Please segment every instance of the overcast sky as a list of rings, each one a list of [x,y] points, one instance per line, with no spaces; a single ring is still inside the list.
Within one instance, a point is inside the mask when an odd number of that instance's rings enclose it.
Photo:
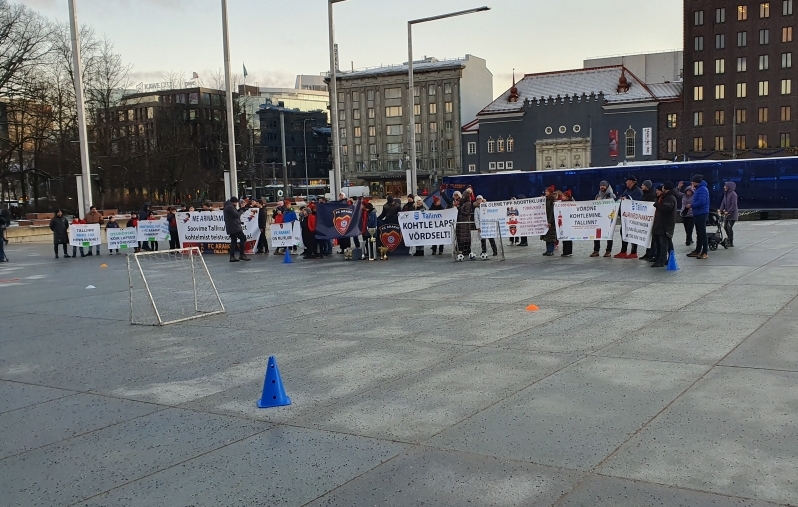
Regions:
[[[492,7],[492,11],[415,26],[414,31],[414,59],[428,55],[446,59],[471,54],[484,58],[494,75],[494,95],[498,95],[509,87],[513,67],[518,74],[579,68],[586,57],[668,50],[682,47],[682,0],[637,0],[630,2],[607,0],[350,0],[335,5],[336,34],[342,68],[359,68],[407,62],[407,20],[485,5]],[[109,36],[124,59],[134,65],[133,82],[156,82],[169,72],[182,71],[188,79],[195,70],[203,77],[222,68],[221,0],[77,0],[80,23],[92,26],[98,34]],[[242,63],[246,63],[250,83],[258,82],[262,86],[293,86],[296,74],[319,74],[329,68],[326,0],[229,0],[232,72],[242,73]],[[68,0],[20,0],[49,17],[63,21],[68,21]]]

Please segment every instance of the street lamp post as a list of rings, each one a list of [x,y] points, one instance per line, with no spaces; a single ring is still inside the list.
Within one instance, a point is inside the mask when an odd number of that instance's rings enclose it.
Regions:
[[[415,101],[414,87],[413,64],[412,29],[413,25],[453,17],[491,10],[490,7],[484,6],[482,7],[449,13],[441,15],[408,21],[408,67],[409,85],[408,92],[409,112],[408,110],[410,133],[410,158],[411,184],[415,187],[417,180],[417,162],[415,128],[415,115],[414,111]],[[408,188],[408,193],[417,193],[414,188]]]
[[[222,0],[223,43],[224,49],[224,61],[227,113],[227,122],[229,154],[230,180],[229,187],[225,189],[226,201],[237,194],[238,185],[237,174],[237,167],[235,148],[235,124],[233,102],[232,79],[230,63],[229,31],[228,24],[228,17],[227,0]]]
[[[77,8],[75,0],[69,0],[70,24],[73,64],[73,72],[76,97],[76,104],[82,173],[79,183],[83,202],[79,202],[78,215],[82,219],[88,211],[92,203],[91,179],[88,140],[82,79],[82,67],[80,47],[79,25],[77,19]]]
[[[337,57],[335,49],[334,34],[333,11],[333,5],[346,0],[328,0],[329,44],[330,68],[331,114],[333,145],[333,166],[334,182],[331,182],[331,186],[330,190],[332,194],[337,196],[341,188],[341,172],[339,127],[338,120],[337,74]]]
[[[304,157],[305,175],[306,197],[309,192],[308,191],[309,184],[308,171],[307,146],[306,137],[306,122],[314,120],[311,118],[307,118],[303,120],[303,135]]]

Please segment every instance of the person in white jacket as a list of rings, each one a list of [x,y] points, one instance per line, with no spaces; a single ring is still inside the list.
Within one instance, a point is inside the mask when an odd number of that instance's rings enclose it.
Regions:
[[[480,204],[486,200],[480,195],[476,197],[474,204],[474,217],[475,225],[477,229],[480,234],[481,248],[481,253],[485,255],[487,246],[486,242],[486,239],[481,237],[481,231]],[[497,246],[494,238],[489,238],[487,241],[489,240],[492,250],[493,257],[498,255]]]

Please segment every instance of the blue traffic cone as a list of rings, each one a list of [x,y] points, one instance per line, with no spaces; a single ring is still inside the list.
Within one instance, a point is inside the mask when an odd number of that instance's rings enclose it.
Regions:
[[[289,247],[285,247],[285,253],[283,263],[288,264],[293,263],[293,262]]]
[[[666,270],[671,271],[677,271],[680,269],[676,261],[676,257],[674,251],[672,250],[671,249],[668,262]]]
[[[269,408],[290,405],[292,402],[285,392],[282,382],[280,373],[274,356],[270,356],[268,361],[263,390],[261,398],[257,404],[259,408]]]

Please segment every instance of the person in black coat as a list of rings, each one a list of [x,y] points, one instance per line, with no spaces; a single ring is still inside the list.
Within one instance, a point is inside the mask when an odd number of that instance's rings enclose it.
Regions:
[[[641,200],[645,202],[656,202],[659,194],[659,190],[655,190],[651,180],[644,180],[641,186],[643,196]],[[645,255],[639,258],[641,260],[645,260],[653,262],[658,258],[658,245],[653,241],[651,247],[647,249]]]
[[[241,222],[241,217],[246,210],[246,208],[239,209],[239,202],[237,197],[233,197],[224,205],[223,213],[226,230],[231,239],[230,252],[229,250],[230,262],[238,262],[239,260],[248,261],[251,259],[245,253],[246,236],[243,231],[243,226]],[[239,259],[235,258],[236,242],[239,246]]]
[[[653,204],[656,210],[652,227],[652,233],[658,246],[658,255],[651,267],[664,267],[667,263],[668,257],[668,253],[673,250],[673,245],[672,240],[674,232],[678,205],[677,194],[671,181],[666,181],[662,186],[657,201]]]
[[[0,262],[8,262],[8,258],[6,256],[4,252],[5,238],[5,230],[8,224],[8,223],[4,217],[0,214]]]
[[[258,215],[258,224],[261,234],[257,244],[256,251],[257,254],[268,254],[269,252],[268,242],[266,234],[267,222],[267,211],[265,208],[265,199],[260,199],[261,208]]]
[[[58,249],[59,244],[63,246],[63,254],[64,258],[68,258],[72,257],[68,253],[67,249],[69,242],[69,237],[68,233],[69,229],[69,221],[63,216],[63,212],[60,209],[56,211],[56,216],[51,219],[49,226],[53,234],[55,258],[59,258]]]

